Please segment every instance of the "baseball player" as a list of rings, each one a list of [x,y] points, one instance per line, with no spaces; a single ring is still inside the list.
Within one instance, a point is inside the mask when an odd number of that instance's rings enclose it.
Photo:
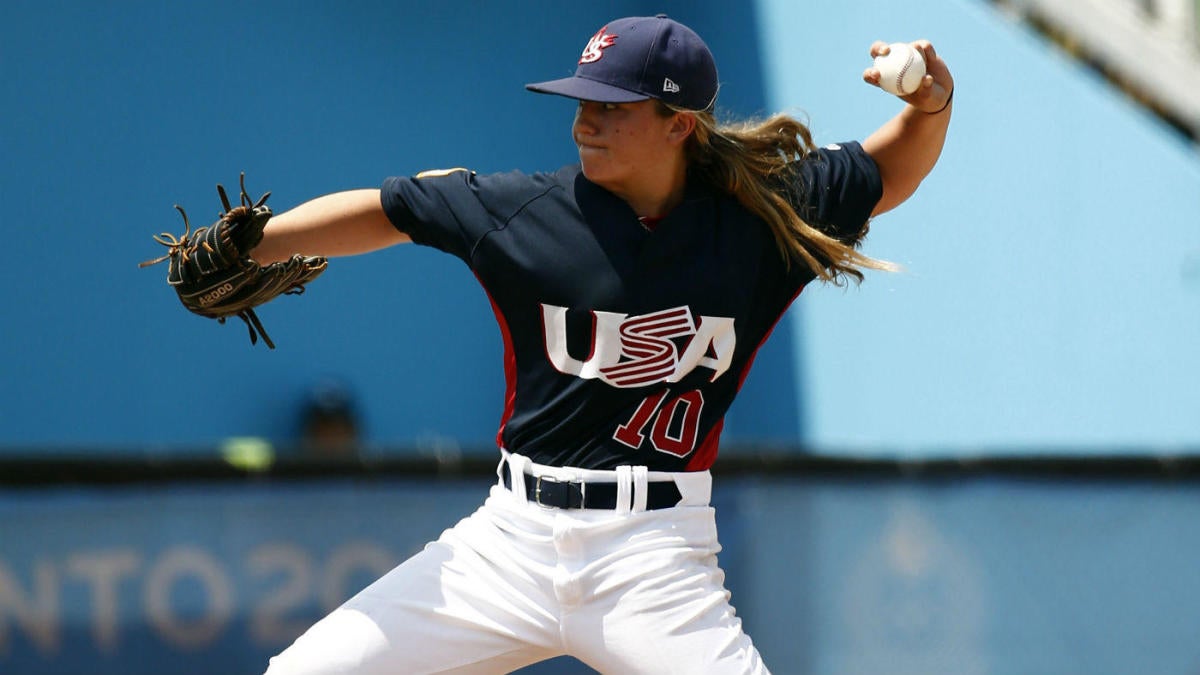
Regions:
[[[927,77],[898,114],[866,139],[817,149],[806,126],[786,115],[730,127],[714,121],[718,73],[706,44],[690,28],[661,15],[613,20],[587,40],[574,77],[527,85],[528,90],[579,99],[572,130],[580,162],[551,173],[480,175],[460,168],[389,178],[378,188],[320,196],[270,220],[253,256],[265,265],[298,254],[328,256],[358,254],[406,242],[436,247],[465,261],[490,298],[503,340],[507,390],[497,441],[500,452],[496,483],[480,509],[316,624],[269,663],[270,674],[501,673],[566,653],[603,673],[766,673],[764,665],[729,601],[716,555],[720,551],[709,494],[724,417],[764,340],[798,293],[813,279],[839,284],[862,278],[862,269],[889,267],[857,251],[870,219],[906,201],[939,158],[951,114],[953,83],[949,70],[926,40],[912,43],[926,59]],[[867,68],[863,79],[878,86],[878,70]]]

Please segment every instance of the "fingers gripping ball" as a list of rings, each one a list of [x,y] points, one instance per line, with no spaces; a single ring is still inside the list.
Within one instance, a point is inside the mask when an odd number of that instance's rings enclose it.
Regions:
[[[230,316],[237,316],[247,324],[252,345],[261,336],[270,349],[275,348],[253,309],[282,294],[298,294],[303,292],[306,284],[321,274],[327,267],[327,258],[296,255],[288,260],[261,267],[248,253],[261,241],[264,227],[273,213],[265,203],[270,192],[253,202],[246,192],[243,173],[240,179],[241,192],[238,206],[232,206],[222,185],[216,186],[224,209],[213,225],[192,231],[187,215],[182,207],[176,206],[185,223],[185,232],[179,237],[164,232],[153,238],[169,249],[163,257],[141,263],[142,267],[169,260],[167,280],[186,309],[198,315],[224,322]]]
[[[894,43],[889,45],[889,50],[887,54],[877,56],[874,60],[874,65],[880,74],[880,87],[886,91],[898,96],[906,96],[917,91],[926,73],[926,65],[921,53],[906,43]]]

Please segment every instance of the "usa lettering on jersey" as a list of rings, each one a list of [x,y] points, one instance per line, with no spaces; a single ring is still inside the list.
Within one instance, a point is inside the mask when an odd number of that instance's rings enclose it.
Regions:
[[[698,367],[712,369],[710,381],[714,381],[730,368],[736,343],[733,318],[701,316],[697,322],[688,306],[682,306],[638,316],[593,310],[593,335],[588,356],[582,361],[571,356],[567,346],[566,326],[567,308],[542,303],[543,332],[547,357],[559,372],[587,379],[598,379],[614,387],[623,388],[641,387],[657,383],[677,382]]]

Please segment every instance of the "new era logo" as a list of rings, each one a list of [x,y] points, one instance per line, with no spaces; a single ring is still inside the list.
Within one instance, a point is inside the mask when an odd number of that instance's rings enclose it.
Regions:
[[[665,78],[663,85],[663,92],[676,93],[680,92],[680,87],[674,82],[669,78]]]

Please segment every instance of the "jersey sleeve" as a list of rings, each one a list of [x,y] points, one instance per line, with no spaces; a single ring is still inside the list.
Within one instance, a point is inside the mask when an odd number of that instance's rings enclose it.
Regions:
[[[800,164],[793,194],[798,215],[811,225],[846,243],[855,244],[865,234],[869,217],[882,196],[882,182],[877,165],[857,141],[826,146],[811,154]]]
[[[394,226],[411,237],[414,243],[433,247],[454,255],[473,267],[473,257],[479,243],[491,232],[504,227],[523,201],[523,196],[537,189],[536,180],[518,172],[480,176],[464,168],[423,172],[412,177],[388,177],[381,186],[381,201],[385,212]]]

